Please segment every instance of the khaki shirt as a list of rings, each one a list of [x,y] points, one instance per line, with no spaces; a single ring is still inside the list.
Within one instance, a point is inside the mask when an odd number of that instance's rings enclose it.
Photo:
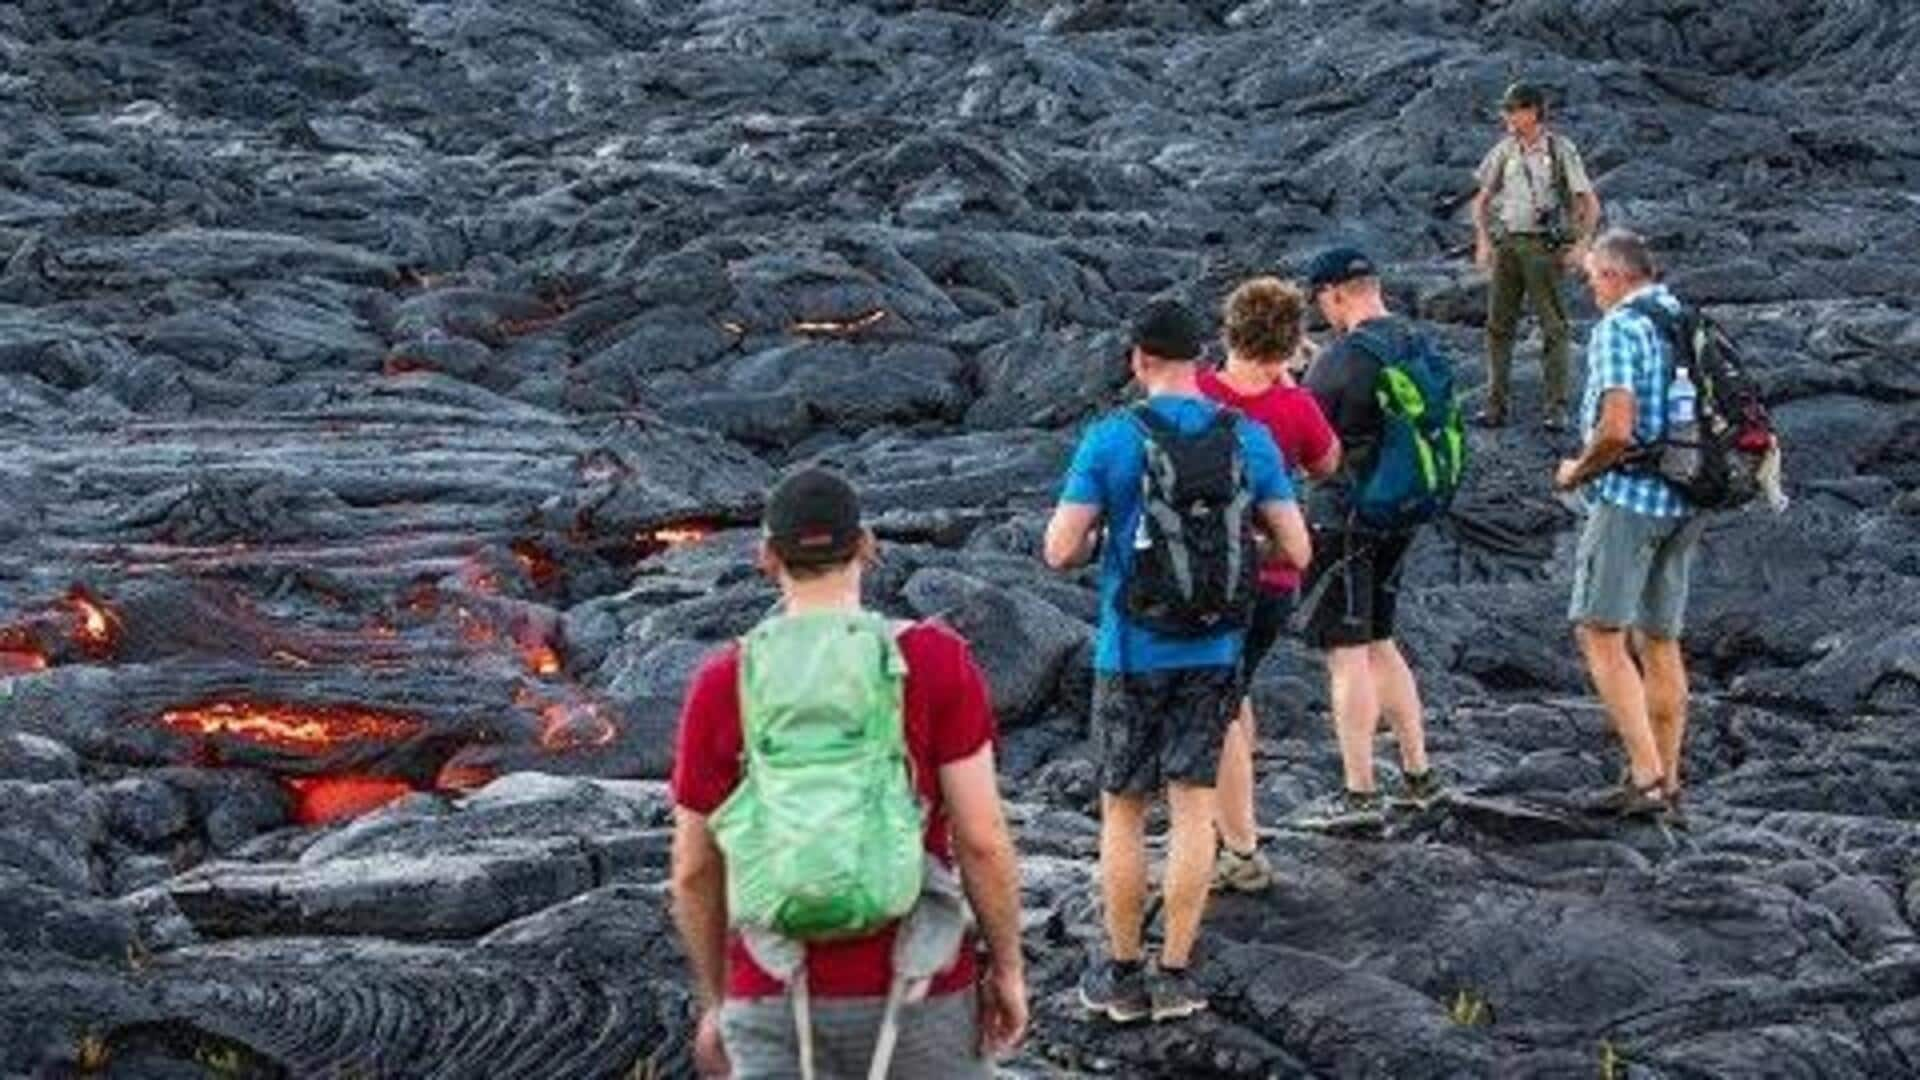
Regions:
[[[1512,135],[1501,139],[1491,150],[1476,171],[1480,188],[1492,191],[1490,225],[1495,234],[1539,233],[1545,230],[1536,211],[1543,208],[1549,211],[1548,221],[1557,220],[1571,230],[1573,223],[1573,206],[1560,206],[1549,146],[1556,143],[1570,193],[1576,196],[1594,191],[1574,143],[1562,136],[1548,132],[1532,148],[1524,148]]]

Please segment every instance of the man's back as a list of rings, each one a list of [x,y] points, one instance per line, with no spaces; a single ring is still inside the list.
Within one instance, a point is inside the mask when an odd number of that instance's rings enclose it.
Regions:
[[[1142,477],[1145,467],[1145,438],[1138,420],[1122,409],[1096,421],[1083,438],[1065,482],[1062,501],[1099,506],[1108,529],[1100,566],[1101,624],[1094,660],[1097,671],[1139,671],[1232,665],[1237,657],[1238,634],[1232,632],[1206,637],[1174,639],[1134,625],[1126,615],[1121,595],[1133,568],[1135,536],[1140,526]],[[1254,504],[1292,497],[1292,487],[1270,434],[1242,417],[1235,425]],[[1146,404],[1184,433],[1197,433],[1213,422],[1221,407],[1200,397],[1161,395],[1149,398]]]
[[[1588,381],[1581,408],[1581,430],[1591,432],[1599,421],[1601,399],[1608,390],[1627,390],[1633,394],[1635,409],[1633,440],[1638,445],[1653,445],[1667,433],[1666,394],[1672,371],[1672,347],[1651,320],[1634,306],[1640,302],[1657,303],[1671,312],[1679,311],[1680,303],[1664,285],[1653,284],[1631,296],[1608,312],[1593,330],[1589,348]],[[1591,491],[1597,500],[1639,513],[1669,518],[1689,512],[1684,500],[1672,486],[1657,476],[1614,470],[1595,479]]]
[[[944,863],[952,864],[952,838],[939,787],[939,768],[973,755],[996,737],[985,684],[964,640],[938,623],[917,623],[901,631],[897,639],[908,668],[904,688],[904,732],[916,791],[928,811],[923,847]],[[710,816],[733,791],[741,779],[740,648],[732,642],[709,657],[693,677],[683,712],[673,778],[675,801],[690,810]],[[808,946],[807,967],[811,992],[820,997],[872,997],[886,994],[891,980],[892,928],[869,937]],[[728,997],[755,998],[783,995],[786,987],[756,964],[737,937],[729,945]],[[973,949],[964,947],[954,965],[935,979],[929,993],[939,995],[965,989],[975,981]]]
[[[1307,389],[1312,392],[1343,446],[1343,462],[1335,474],[1314,488],[1310,506],[1314,522],[1332,524],[1343,521],[1349,513],[1352,488],[1371,469],[1386,423],[1376,393],[1383,362],[1382,349],[1396,355],[1409,347],[1416,330],[1404,320],[1390,315],[1368,320],[1342,336],[1318,357],[1304,380]]]

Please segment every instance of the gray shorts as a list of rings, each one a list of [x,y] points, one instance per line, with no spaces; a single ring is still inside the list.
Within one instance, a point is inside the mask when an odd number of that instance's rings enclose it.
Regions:
[[[992,1078],[992,1064],[978,1054],[976,994],[961,990],[901,1006],[900,1029],[888,1076],[902,1078]],[[798,1041],[791,1001],[784,996],[776,998],[727,1001],[720,1012],[721,1033],[735,1080],[768,1080],[800,1077]],[[884,1010],[884,998],[811,999],[815,1076],[820,1080],[865,1080]]]
[[[1590,510],[1576,547],[1574,582],[1569,617],[1574,623],[1616,629],[1638,629],[1653,637],[1678,640],[1683,629],[1692,560],[1704,525],[1702,517],[1662,517],[1638,514],[1604,502]]]

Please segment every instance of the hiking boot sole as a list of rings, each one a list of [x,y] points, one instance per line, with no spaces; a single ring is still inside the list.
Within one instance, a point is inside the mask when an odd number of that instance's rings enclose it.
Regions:
[[[1088,1013],[1097,1016],[1103,1016],[1110,1021],[1117,1024],[1130,1024],[1150,1018],[1157,1019],[1150,1006],[1143,1004],[1137,1007],[1131,1007],[1121,1004],[1109,1002],[1096,1002],[1088,996],[1084,990],[1078,990],[1078,996],[1081,1004]]]
[[[1187,1001],[1174,1004],[1153,1006],[1150,1011],[1151,1020],[1156,1023],[1160,1023],[1185,1019],[1205,1010],[1209,1007],[1205,1001]]]
[[[1383,816],[1371,817],[1308,819],[1292,823],[1297,827],[1321,832],[1358,835],[1378,835],[1384,833],[1386,824]]]

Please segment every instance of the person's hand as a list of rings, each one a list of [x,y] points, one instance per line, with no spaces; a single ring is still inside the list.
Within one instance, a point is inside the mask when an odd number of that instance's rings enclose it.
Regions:
[[[1493,252],[1490,240],[1486,237],[1477,237],[1474,248],[1474,264],[1481,272],[1490,272],[1493,264]]]
[[[1022,1041],[1028,1022],[1028,1008],[1024,972],[1016,967],[991,965],[979,987],[979,1049],[982,1057],[991,1058],[1010,1052]]]
[[[699,1019],[694,1042],[694,1063],[698,1075],[726,1080],[731,1074],[731,1066],[722,1041],[717,1004],[703,1009]]]
[[[1572,271],[1578,271],[1582,269],[1584,259],[1587,249],[1584,244],[1572,244],[1561,254],[1562,264],[1565,269]]]
[[[1556,470],[1554,485],[1557,491],[1570,491],[1577,487],[1577,472],[1578,462],[1573,459],[1561,459]]]

